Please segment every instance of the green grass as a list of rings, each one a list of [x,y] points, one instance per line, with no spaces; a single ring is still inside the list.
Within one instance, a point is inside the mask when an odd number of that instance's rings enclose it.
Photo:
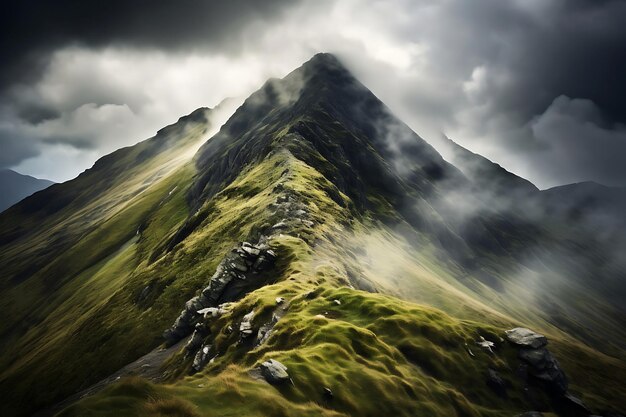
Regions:
[[[482,416],[512,415],[529,409],[514,371],[517,362],[515,350],[499,340],[505,329],[521,324],[547,333],[551,347],[572,381],[572,388],[595,409],[626,408],[623,389],[626,372],[624,362],[591,349],[552,324],[530,300],[530,295],[514,298],[519,288],[512,283],[501,293],[488,287],[450,261],[441,259],[431,236],[413,231],[411,243],[396,231],[409,229],[384,195],[351,193],[352,197],[364,197],[368,210],[357,211],[354,200],[328,180],[350,165],[345,160],[340,171],[318,152],[302,152],[288,126],[274,134],[270,156],[243,167],[234,180],[191,213],[188,190],[198,174],[190,163],[170,163],[168,152],[147,162],[136,172],[124,173],[97,198],[71,203],[65,214],[49,217],[49,231],[19,242],[0,257],[10,276],[51,245],[50,260],[25,281],[5,286],[0,305],[12,319],[0,325],[4,339],[0,364],[0,390],[12,396],[0,409],[8,415],[26,414],[43,405],[50,404],[106,376],[160,345],[162,331],[170,326],[185,302],[205,286],[220,260],[238,241],[253,241],[282,219],[271,206],[282,189],[298,193],[316,227],[300,228],[290,235],[275,233],[269,244],[280,256],[263,285],[235,303],[231,311],[210,323],[216,360],[200,373],[189,377],[190,360],[179,354],[167,361],[168,384],[157,385],[132,377],[78,402],[60,414],[64,416],[228,416],[377,415]],[[291,303],[267,343],[255,349],[248,343],[238,344],[238,335],[226,328],[236,328],[244,315],[255,309],[255,329],[270,319],[278,295]],[[251,378],[249,371],[270,357],[287,364],[294,384],[275,387]],[[485,384],[485,373],[489,367],[497,369],[511,385],[509,398],[500,399]],[[189,217],[197,222],[188,236],[168,251],[169,243]],[[481,350],[474,343],[481,335],[497,343],[496,356]],[[69,243],[59,254],[54,235],[67,229]],[[126,163],[139,156],[141,147],[124,152]],[[514,282],[500,268],[493,271],[503,283]],[[168,168],[159,180],[148,181],[165,164]],[[323,396],[324,386],[334,391],[332,401]],[[188,133],[192,139],[201,136],[202,126]],[[366,287],[384,294],[359,291]],[[337,138],[347,133],[337,126]],[[10,265],[10,256],[17,256],[16,265]],[[175,154],[182,159],[186,146]],[[467,345],[477,356],[468,355]]]

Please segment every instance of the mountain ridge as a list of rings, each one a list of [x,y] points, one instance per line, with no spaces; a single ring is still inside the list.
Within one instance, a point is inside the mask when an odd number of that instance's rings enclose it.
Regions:
[[[505,342],[504,330],[523,324],[548,335],[551,350],[570,379],[570,389],[599,413],[624,407],[619,381],[626,373],[626,365],[619,359],[626,337],[618,325],[622,319],[585,277],[574,279],[563,273],[564,267],[545,263],[561,247],[559,230],[518,213],[487,205],[471,192],[477,185],[400,121],[333,56],[318,55],[282,80],[270,80],[242,104],[214,135],[206,117],[185,119],[191,129],[165,128],[158,132],[182,148],[161,147],[142,154],[146,145],[136,145],[97,164],[99,169],[62,188],[72,189],[83,180],[85,206],[62,206],[54,216],[41,215],[49,227],[67,231],[58,249],[51,245],[59,235],[29,232],[11,241],[15,219],[34,221],[26,207],[43,203],[33,197],[0,216],[0,265],[7,273],[0,286],[0,305],[14,321],[2,325],[0,389],[13,395],[1,404],[8,415],[19,415],[53,404],[113,373],[164,343],[163,330],[180,331],[187,346],[170,357],[156,373],[166,387],[132,378],[71,406],[60,415],[116,414],[124,406],[130,415],[155,415],[171,407],[189,416],[212,409],[256,415],[377,415],[390,408],[399,415],[507,415],[536,408],[565,416],[563,392],[553,397],[536,379],[522,380],[512,371],[519,360],[514,346]],[[254,376],[260,366],[271,358],[286,364],[295,384],[272,386]],[[116,187],[98,185],[98,170],[122,172]],[[493,390],[492,371],[506,380],[503,397]],[[492,343],[497,355],[477,344],[481,337]],[[91,214],[91,224],[66,223]],[[169,171],[161,172],[163,162],[178,160]],[[573,271],[580,264],[563,252]],[[525,384],[530,384],[532,399],[522,395]],[[581,255],[577,240],[566,240]],[[196,153],[190,152],[200,140],[206,140]],[[197,316],[200,307],[214,309]]]

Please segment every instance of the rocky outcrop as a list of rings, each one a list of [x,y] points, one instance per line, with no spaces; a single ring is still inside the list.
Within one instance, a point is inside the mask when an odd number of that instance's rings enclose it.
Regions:
[[[516,328],[505,332],[508,340],[519,348],[518,353],[518,357],[523,361],[522,370],[527,372],[530,377],[543,382],[550,392],[559,396],[563,395],[567,392],[568,384],[567,379],[556,360],[545,346],[548,342],[546,337],[526,328]]]
[[[200,295],[194,297],[187,301],[184,308],[172,326],[163,333],[168,345],[175,343],[193,332],[196,325],[203,316],[220,314],[219,310],[214,308],[228,295],[234,298],[235,294],[228,294],[230,288],[236,288],[236,281],[250,281],[246,284],[254,287],[254,282],[260,273],[270,268],[274,263],[277,257],[276,253],[270,249],[265,238],[261,238],[258,244],[251,244],[247,242],[243,242],[226,255],[217,267],[215,272],[209,281],[209,285],[201,291]]]
[[[526,328],[516,328],[506,331],[506,336],[509,342],[518,348],[518,358],[522,361],[519,370],[519,374],[526,379],[528,383],[542,387],[551,398],[555,409],[559,415],[571,417],[587,417],[592,413],[579,398],[568,392],[568,381],[565,374],[547,347],[548,341],[546,337]],[[522,416],[542,416],[539,412],[524,413]]]

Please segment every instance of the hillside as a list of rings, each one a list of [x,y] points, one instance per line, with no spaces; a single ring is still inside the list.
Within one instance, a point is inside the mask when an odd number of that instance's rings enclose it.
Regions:
[[[53,184],[53,181],[35,178],[31,176],[21,174],[9,169],[0,170],[0,213],[29,195],[46,188]]]
[[[212,121],[212,110],[200,109],[146,141],[104,157],[75,180],[52,187],[25,200],[0,215],[0,305],[6,319],[0,327],[0,384],[2,415],[55,414],[64,416],[145,415],[349,415],[512,416],[532,409],[565,417],[626,410],[624,314],[608,299],[600,278],[616,283],[624,275],[620,265],[598,270],[597,261],[606,251],[585,246],[585,231],[562,230],[568,219],[547,223],[521,209],[489,203],[476,190],[515,201],[487,181],[502,173],[484,170],[481,182],[451,164],[397,118],[332,55],[319,54],[283,79],[270,79],[222,124]],[[520,340],[507,330],[520,326],[545,334]],[[79,400],[80,394],[54,408],[55,404],[82,390],[91,395]],[[534,186],[516,180],[535,194]],[[112,374],[96,388],[88,388]]]

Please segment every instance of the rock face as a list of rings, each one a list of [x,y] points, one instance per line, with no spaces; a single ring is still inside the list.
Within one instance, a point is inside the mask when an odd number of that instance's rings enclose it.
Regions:
[[[287,367],[280,362],[273,359],[268,360],[270,361],[263,362],[260,366],[261,375],[266,379],[266,381],[272,384],[281,384],[286,382],[290,380],[290,376],[287,372]]]
[[[587,416],[591,413],[580,399],[568,392],[568,379],[556,360],[546,346],[548,342],[545,336],[536,333],[526,328],[516,328],[505,332],[507,339],[518,348],[518,357],[522,363],[520,367],[521,373],[527,381],[543,388],[550,396],[556,409],[560,410],[559,415],[566,415],[570,417]],[[536,412],[531,412],[520,415],[525,417],[542,416]]]
[[[522,328],[518,327],[505,332],[508,340],[514,344],[523,347],[532,348],[536,349],[544,346],[548,343],[546,337],[540,334],[534,332],[526,328]]]
[[[547,387],[553,394],[562,395],[566,393],[568,385],[566,377],[556,360],[545,346],[547,345],[547,338],[542,335],[525,328],[515,328],[505,332],[508,340],[515,345],[519,347],[518,356],[526,366],[527,371],[530,376],[545,383]]]
[[[270,268],[278,257],[268,246],[265,238],[261,238],[258,244],[254,245],[244,241],[226,255],[217,267],[215,272],[211,278],[207,287],[202,290],[200,295],[194,297],[187,301],[184,308],[174,323],[163,335],[169,345],[173,344],[192,333],[195,325],[203,317],[211,316],[216,317],[222,313],[217,306],[229,292],[229,288],[236,287],[235,282],[240,281],[249,281],[254,282],[259,273]]]

